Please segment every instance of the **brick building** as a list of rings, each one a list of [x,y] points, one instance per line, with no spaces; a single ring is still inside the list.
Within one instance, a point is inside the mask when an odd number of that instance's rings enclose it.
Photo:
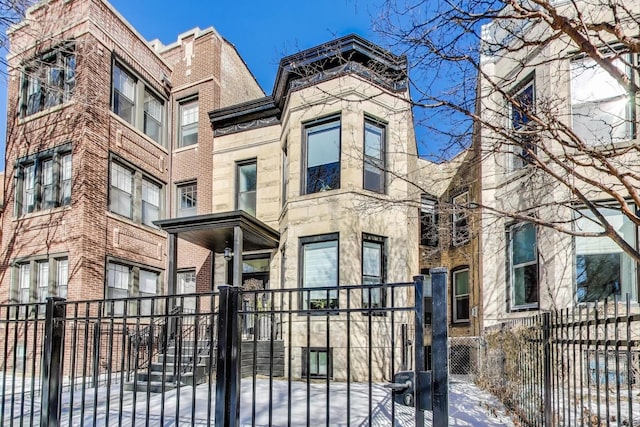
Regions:
[[[208,212],[211,205],[212,156],[212,139],[206,112],[263,95],[261,89],[232,45],[211,28],[205,30],[195,29],[180,35],[175,43],[167,46],[144,40],[107,1],[98,0],[44,2],[31,8],[24,22],[10,30],[7,145],[4,187],[6,192],[0,272],[0,300],[26,302],[57,294],[74,300],[165,293],[166,235],[152,223],[159,218]],[[209,289],[211,266],[208,253],[182,243],[185,266],[195,273],[184,277],[186,285]]]

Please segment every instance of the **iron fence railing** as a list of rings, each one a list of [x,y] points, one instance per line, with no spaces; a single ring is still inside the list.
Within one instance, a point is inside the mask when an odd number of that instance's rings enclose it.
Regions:
[[[416,337],[409,334],[416,320],[415,294],[418,282],[330,288],[261,290],[227,288],[213,293],[87,301],[68,301],[52,298],[45,304],[20,304],[0,305],[0,386],[0,425],[43,426],[53,425],[120,426],[139,425],[413,425],[419,417],[413,409],[395,404],[386,385],[398,370],[413,370]],[[373,293],[384,296],[382,304],[365,304]],[[306,304],[312,291],[315,305]],[[188,297],[189,309],[179,309]]]
[[[525,426],[640,426],[640,322],[640,310],[637,304],[617,299],[530,316],[499,325],[485,333],[483,367],[477,381],[499,397]]]

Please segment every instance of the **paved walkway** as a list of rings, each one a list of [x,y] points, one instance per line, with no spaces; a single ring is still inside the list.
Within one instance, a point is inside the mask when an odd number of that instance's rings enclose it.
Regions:
[[[328,389],[326,383],[307,384],[302,382],[292,382],[290,390],[288,381],[274,380],[270,391],[268,379],[257,379],[255,399],[253,399],[253,385],[251,379],[244,379],[242,383],[241,408],[241,426],[251,426],[255,417],[255,426],[288,426],[289,412],[292,426],[320,426],[329,425],[339,427],[364,426],[414,426],[414,409],[398,405],[392,405],[390,391],[381,384],[352,383],[347,394],[347,383],[331,383]],[[147,406],[146,393],[138,393],[135,406],[133,392],[125,392],[120,400],[119,385],[114,385],[107,400],[106,387],[99,388],[96,400],[93,389],[86,389],[84,395],[74,392],[72,408],[70,392],[63,392],[62,425],[131,426],[145,425],[160,426],[161,417],[166,427],[188,425],[207,426],[212,419],[215,408],[215,386],[211,394],[207,384],[196,387],[195,391],[190,387],[183,387],[178,397],[175,389],[164,394],[164,400],[160,394],[152,394]],[[496,427],[501,426],[514,427],[514,423],[506,415],[502,406],[495,398],[471,383],[453,380],[450,389],[449,426]],[[37,392],[33,408],[30,401],[20,402],[19,397],[11,403],[5,394],[6,413],[3,421],[9,422],[9,408],[13,402],[14,421],[18,421],[21,410],[25,411],[25,420],[32,417],[26,414],[32,408],[34,425],[38,425],[40,396]],[[425,412],[425,426],[431,426],[431,412]],[[327,404],[330,417],[327,424]],[[179,413],[175,406],[179,400]]]

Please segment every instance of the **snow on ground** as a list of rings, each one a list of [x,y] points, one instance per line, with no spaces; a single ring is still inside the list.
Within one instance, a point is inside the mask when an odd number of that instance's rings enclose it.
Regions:
[[[307,417],[310,425],[353,426],[414,426],[414,409],[392,404],[390,391],[381,384],[352,383],[348,394],[346,383],[319,383],[291,382],[291,393],[287,381],[273,380],[271,391],[268,379],[257,379],[255,397],[253,401],[253,384],[251,379],[243,379],[241,391],[241,426],[251,426],[255,415],[255,426],[288,426],[289,405],[291,409],[291,426],[307,425]],[[188,425],[205,426],[212,422],[215,409],[215,384],[210,393],[208,384],[197,386],[195,391],[190,387],[182,387],[178,396],[177,390],[167,391],[164,395],[152,393],[147,406],[146,393],[124,392],[121,400],[119,384],[114,384],[108,394],[106,386],[99,388],[96,402],[94,389],[74,390],[72,406],[72,394],[68,391],[63,392],[62,425],[111,426],[141,426],[150,425],[167,427]],[[514,426],[497,399],[470,383],[453,381],[450,390],[449,426],[466,426],[481,427]],[[29,426],[32,412],[30,399],[21,402],[20,395],[14,396],[13,404],[9,392],[5,394],[5,415],[4,424],[8,424],[10,413],[9,408],[13,405],[14,423],[24,411],[23,421]],[[39,425],[39,406],[40,395],[36,393],[33,408],[33,425]],[[431,412],[425,412],[425,426],[431,426]],[[327,400],[330,418],[327,421]],[[269,409],[271,401],[271,424]]]

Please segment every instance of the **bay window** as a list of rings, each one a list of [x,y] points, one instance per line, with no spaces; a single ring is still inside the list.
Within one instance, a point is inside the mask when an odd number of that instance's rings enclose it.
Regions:
[[[61,104],[70,100],[75,89],[76,65],[75,47],[73,43],[67,43],[48,52],[35,59],[31,60],[23,71],[20,112],[22,116],[27,116],[57,105]]]
[[[363,236],[362,249],[362,284],[364,285],[362,291],[362,300],[363,308],[381,308],[385,306],[385,289],[380,286],[374,286],[385,283],[385,238],[366,234]]]
[[[38,211],[67,205],[71,204],[72,156],[70,143],[18,159],[16,163],[16,212],[18,216]]]
[[[340,188],[340,137],[341,127],[340,118],[338,117],[306,125],[305,130],[305,151],[304,194],[308,194]]]
[[[58,297],[67,298],[68,274],[68,259],[66,255],[55,255],[53,256],[37,256],[15,262],[13,269],[15,295],[14,300],[21,304],[32,303],[45,303],[48,297]]]
[[[370,119],[366,119],[364,130],[364,176],[363,180],[365,189],[381,193],[385,193],[385,136],[386,130],[384,125]]]
[[[300,282],[303,289],[302,296],[302,309],[315,309],[338,308],[338,296],[337,292],[339,259],[338,252],[338,233],[300,238],[301,250],[300,264],[301,278]],[[312,290],[319,287],[328,288],[337,288],[335,289]]]

